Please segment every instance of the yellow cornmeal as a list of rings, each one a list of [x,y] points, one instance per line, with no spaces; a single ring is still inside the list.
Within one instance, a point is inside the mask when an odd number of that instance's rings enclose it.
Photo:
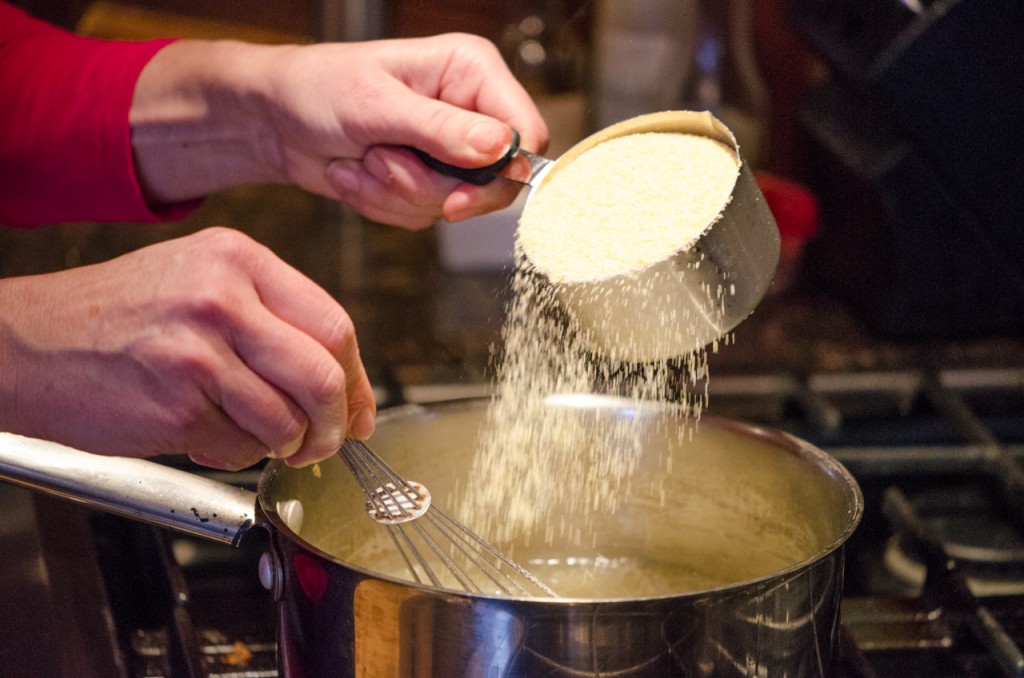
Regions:
[[[639,410],[647,401],[663,401],[672,393],[696,421],[706,401],[707,360],[703,348],[678,358],[670,366],[664,359],[625,368],[596,356],[572,314],[564,314],[552,283],[612,280],[616,284],[647,284],[640,272],[688,247],[717,219],[731,197],[740,170],[736,151],[704,136],[675,133],[643,133],[606,140],[555,170],[529,199],[517,231],[516,268],[503,334],[504,353],[497,365],[496,397],[488,410],[473,468],[474,483],[464,492],[463,515],[487,538],[501,542],[520,536],[542,543],[587,544],[591,520],[612,514],[627,495],[639,493],[657,495],[659,489],[633,487],[630,479],[648,441],[640,417],[593,415],[584,422],[569,409],[549,406],[547,399],[554,394],[602,392],[622,396]],[[683,444],[691,428],[683,425],[674,444]],[[615,293],[615,287],[597,287],[593,294]],[[630,346],[620,346],[609,355],[630,354]],[[665,317],[664,322],[687,322],[685,318]],[[671,450],[663,463],[670,471]],[[583,516],[574,522],[565,516]]]
[[[528,261],[553,282],[597,280],[641,270],[689,247],[720,214],[730,199],[740,169],[737,153],[723,144],[703,136],[674,133],[640,133],[607,140],[562,167],[558,167],[531,196],[521,216],[517,236]]]

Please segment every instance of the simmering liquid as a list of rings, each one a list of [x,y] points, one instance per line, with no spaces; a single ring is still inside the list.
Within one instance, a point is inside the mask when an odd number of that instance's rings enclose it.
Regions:
[[[603,599],[608,598],[633,598],[686,593],[722,587],[737,582],[728,573],[702,571],[699,567],[661,562],[638,556],[596,557],[566,556],[530,559],[524,566],[562,597]]]
[[[785,570],[801,561],[797,554],[774,552],[769,550],[712,558],[702,558],[688,553],[656,554],[628,553],[605,555],[545,547],[528,552],[510,553],[513,559],[563,598],[594,599],[627,599],[686,594],[714,589],[753,580]],[[382,574],[400,579],[413,580],[404,562],[390,543],[375,548],[373,569]],[[462,588],[455,579],[449,579],[442,568],[435,568],[444,579],[442,587],[458,590]],[[474,566],[459,562],[460,566],[472,570]],[[501,591],[493,590],[484,593],[498,595]],[[432,565],[440,565],[440,560],[433,560]]]

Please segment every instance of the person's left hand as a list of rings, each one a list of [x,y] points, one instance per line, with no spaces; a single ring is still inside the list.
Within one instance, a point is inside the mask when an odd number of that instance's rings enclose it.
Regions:
[[[199,464],[236,471],[271,455],[299,467],[333,456],[346,436],[366,438],[373,432],[376,407],[373,392],[360,356],[351,317],[325,291],[250,238],[230,229],[213,228],[141,249],[103,263],[42,275],[0,279],[0,430],[51,440],[97,453],[136,457],[186,453]]]

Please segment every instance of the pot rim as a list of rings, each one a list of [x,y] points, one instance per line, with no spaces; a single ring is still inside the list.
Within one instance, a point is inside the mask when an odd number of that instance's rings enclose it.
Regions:
[[[783,431],[734,419],[704,413],[699,420],[702,425],[707,423],[721,430],[741,434],[770,443],[782,451],[813,462],[827,475],[837,477],[848,509],[842,529],[832,541],[813,555],[786,568],[759,577],[700,590],[644,596],[591,598],[567,597],[552,598],[487,594],[432,586],[385,574],[350,563],[309,543],[291,529],[277,511],[270,497],[275,479],[281,473],[294,470],[279,459],[272,460],[260,475],[256,499],[263,515],[275,531],[307,551],[331,563],[368,578],[411,588],[428,595],[455,595],[475,599],[564,605],[605,604],[667,601],[715,597],[770,585],[776,581],[784,580],[809,569],[840,551],[859,525],[864,511],[863,494],[855,478],[838,460],[810,443]],[[401,417],[478,405],[491,399],[478,397],[441,401],[432,403],[399,405],[382,411],[378,414],[378,423]],[[599,396],[587,396],[609,404],[631,402],[623,398]],[[671,405],[655,403],[661,411]]]

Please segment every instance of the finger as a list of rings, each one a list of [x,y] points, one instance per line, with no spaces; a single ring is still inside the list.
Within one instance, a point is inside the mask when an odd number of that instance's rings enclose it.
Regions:
[[[196,373],[200,387],[208,404],[201,417],[195,417],[188,427],[186,440],[202,441],[200,450],[187,450],[193,459],[205,465],[228,469],[244,468],[267,456],[286,456],[295,452],[301,445],[307,426],[307,417],[300,407],[287,395],[252,371],[228,344],[231,338],[218,335],[218,341],[205,343],[210,350],[206,352],[205,368]]]
[[[345,381],[345,396],[347,408],[346,436],[362,439],[368,438],[373,433],[375,421],[376,403],[372,388],[361,359],[355,332],[349,331],[343,334],[344,340],[332,353],[341,366]],[[329,447],[317,448],[307,439],[295,455],[287,459],[290,465],[299,466],[319,461],[335,453],[340,445]]]
[[[446,199],[443,205],[443,214],[445,219],[451,222],[456,222],[506,207],[512,203],[523,189],[523,185],[517,180],[529,178],[529,162],[518,155],[501,176],[516,177],[516,181],[499,178],[484,186],[477,186],[470,184],[460,184]]]
[[[485,40],[483,45],[473,44],[480,39],[470,37],[467,44],[473,49],[473,58],[454,60],[454,68],[445,70],[439,98],[464,109],[473,110],[502,121],[520,133],[523,147],[538,153],[546,151],[549,136],[547,127],[530,95],[516,77],[512,74],[500,52],[493,44]],[[439,36],[439,40],[447,41],[452,36]]]
[[[548,139],[547,128],[530,96],[509,70],[497,48],[487,39],[461,34],[449,34],[424,40],[413,47],[424,56],[406,62],[407,68],[402,74],[404,82],[429,101],[412,102],[396,112],[405,117],[408,124],[398,127],[407,137],[392,143],[413,145],[446,162],[465,167],[478,167],[497,161],[511,143],[511,127],[520,133],[524,147],[539,152],[545,150]],[[449,65],[440,74],[433,65],[442,61]]]
[[[370,437],[374,431],[375,425],[376,401],[362,362],[359,358],[358,349],[353,342],[352,349],[344,351],[344,355],[349,356],[347,360],[343,358],[343,365],[348,365],[344,370],[346,378],[345,392],[348,410],[348,416],[346,436],[362,440]],[[319,448],[307,440],[298,451],[285,459],[289,466],[298,467],[305,466],[325,459],[335,454],[340,445]]]
[[[483,167],[498,161],[508,151],[513,139],[512,127],[502,120],[474,110],[470,101],[465,108],[437,98],[432,94],[420,94],[402,86],[389,92],[389,100],[397,103],[377,114],[373,121],[367,123],[368,136],[367,145],[411,146],[423,151],[444,162],[461,167]]]
[[[245,363],[232,353],[217,385],[216,402],[233,423],[259,440],[268,451],[268,456],[280,458],[292,455],[301,447],[308,427],[308,416],[295,401],[271,382],[254,373]]]
[[[347,381],[346,388],[349,404],[350,417],[348,427],[348,436],[358,439],[364,440],[370,437],[375,429],[376,399],[362,361],[357,359],[346,371]]]
[[[421,162],[410,149],[398,147],[377,145],[368,149],[362,161],[363,166],[368,173],[387,189],[386,193],[378,196],[379,200],[386,200],[392,202],[397,198],[400,202],[400,210],[411,212],[419,210],[430,210],[439,212],[441,205],[452,190],[459,184],[459,180],[434,171]]]
[[[352,327],[351,320],[343,308],[321,287],[297,270],[280,259],[264,246],[254,243],[254,248],[247,251],[240,263],[246,268],[261,305],[276,317],[295,328],[329,350],[334,346],[342,344]]]
[[[419,114],[427,117],[424,126],[409,135],[410,141],[405,144],[423,151],[441,161],[458,167],[469,168],[485,167],[498,161],[506,154],[513,142],[513,130],[508,124],[494,118],[429,98],[423,98],[416,105]]]
[[[189,439],[200,441],[202,446],[197,449],[186,450],[189,457],[195,462],[204,466],[221,470],[236,471],[252,466],[267,455],[269,451],[258,439],[234,424],[226,414],[220,413],[208,419],[200,429],[190,433]]]
[[[246,317],[248,321],[232,339],[232,343],[246,366],[262,379],[288,395],[304,412],[307,424],[301,445],[293,453],[313,450],[313,454],[330,454],[339,447],[347,431],[348,413],[345,376],[342,367],[328,350],[309,336],[262,308]]]
[[[530,174],[529,162],[517,155],[501,175],[515,181],[495,180],[482,187],[443,176],[427,167],[407,149],[377,146],[371,149],[362,163],[348,160],[336,160],[327,167],[328,181],[337,182],[338,173],[346,173],[344,189],[339,185],[338,197],[369,218],[413,230],[431,225],[443,216],[450,221],[458,221],[506,207],[513,202]]]
[[[443,202],[459,182],[430,170],[417,160],[411,152],[394,147],[372,147],[362,161],[338,159],[330,163],[325,172],[326,179],[333,188],[337,198],[347,203],[366,217],[377,221],[416,230],[434,224],[441,216]]]
[[[300,453],[325,456],[336,451],[341,441],[334,432],[339,429],[342,435],[348,422],[371,420],[376,408],[372,390],[362,363],[352,321],[343,308],[320,287],[264,248],[264,258],[251,257],[246,260],[259,271],[251,276],[264,309],[284,323],[274,323],[271,317],[248,327],[253,336],[258,336],[264,325],[267,333],[260,345],[247,347],[247,352],[266,374],[277,375],[270,382],[295,399],[307,414],[310,424]],[[296,383],[295,374],[311,375],[312,382]],[[288,369],[282,357],[290,357],[298,362],[297,366]],[[352,402],[347,402],[348,394],[352,394]]]

